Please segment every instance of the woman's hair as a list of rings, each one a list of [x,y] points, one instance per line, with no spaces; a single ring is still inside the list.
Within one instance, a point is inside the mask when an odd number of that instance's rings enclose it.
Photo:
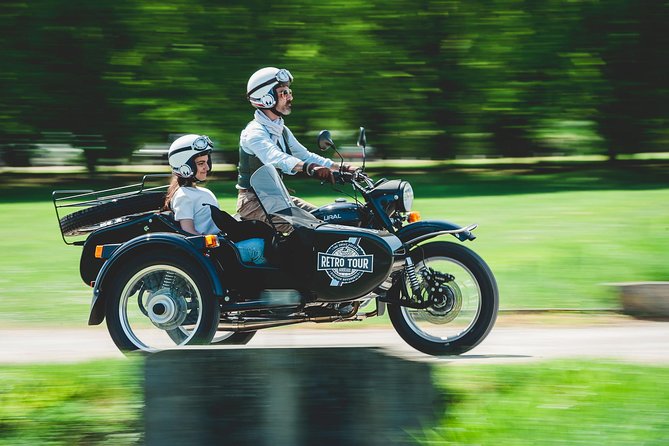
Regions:
[[[196,182],[196,178],[183,178],[179,177],[175,174],[173,174],[170,184],[168,188],[162,210],[165,211],[170,211],[171,209],[170,203],[172,198],[176,192],[180,187],[190,187],[194,186]]]

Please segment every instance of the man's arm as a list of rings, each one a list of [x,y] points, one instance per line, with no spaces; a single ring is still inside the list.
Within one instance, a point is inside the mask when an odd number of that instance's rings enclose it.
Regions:
[[[296,173],[302,167],[301,165],[297,171],[295,166],[300,163],[300,159],[294,156],[289,155],[281,150],[271,139],[268,133],[262,128],[248,129],[248,131],[243,139],[242,149],[248,153],[256,156],[264,164],[272,165],[285,173],[292,174]]]
[[[290,130],[286,128],[288,142],[290,149],[294,156],[300,159],[304,163],[310,163],[331,168],[334,164],[332,160],[325,158],[310,151],[297,140]],[[294,167],[294,171],[297,172],[302,170],[302,165]]]

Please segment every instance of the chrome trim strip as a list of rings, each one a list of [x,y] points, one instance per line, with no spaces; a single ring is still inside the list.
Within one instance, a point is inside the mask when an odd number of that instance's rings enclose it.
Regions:
[[[441,235],[450,234],[456,234],[464,232],[470,232],[477,228],[478,224],[472,224],[465,227],[453,230],[444,230],[428,233],[405,242],[405,245],[410,245],[431,238]]]

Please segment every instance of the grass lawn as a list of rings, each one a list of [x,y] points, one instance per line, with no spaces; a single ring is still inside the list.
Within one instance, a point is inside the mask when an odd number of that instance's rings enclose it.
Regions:
[[[603,283],[627,281],[668,280],[667,251],[669,240],[669,165],[629,162],[608,168],[600,163],[580,165],[482,166],[465,170],[442,170],[383,172],[386,177],[402,177],[412,182],[416,193],[415,209],[421,211],[423,219],[443,219],[461,224],[478,223],[477,240],[466,243],[489,263],[498,281],[502,308],[618,308],[615,291]],[[35,175],[27,178],[13,174],[5,174],[5,182],[0,192],[0,224],[5,230],[0,242],[0,326],[12,326],[34,324],[72,327],[86,325],[92,289],[82,283],[78,274],[80,248],[62,244],[49,194],[52,189],[92,188],[99,189],[129,184],[140,179],[136,174],[84,179],[76,175]],[[300,196],[321,206],[342,195],[312,181],[290,178],[286,184]],[[234,212],[235,196],[233,182],[228,174],[220,174],[209,186],[218,196],[223,209]],[[377,179],[382,173],[371,172]]]
[[[0,366],[0,445],[27,446],[47,444],[52,445],[119,445],[142,444],[139,440],[143,429],[142,412],[143,402],[142,379],[142,363],[138,361],[117,360],[71,365],[61,365]]]
[[[669,434],[669,391],[665,383],[669,382],[669,369],[597,362],[550,362],[541,364],[470,367],[435,367],[435,383],[443,389],[447,399],[446,407],[438,426],[429,428],[416,435],[419,445],[452,444],[555,445],[560,444],[595,445],[665,444]]]
[[[592,445],[666,444],[669,431],[669,367],[650,367],[604,362],[552,362],[516,365],[460,366],[433,365],[433,383],[440,391],[445,403],[435,422],[411,433],[417,444],[431,445],[462,444],[546,445],[561,444]],[[29,445],[40,444],[63,445],[142,445],[143,425],[142,361],[114,360],[71,365],[0,366],[0,445]]]

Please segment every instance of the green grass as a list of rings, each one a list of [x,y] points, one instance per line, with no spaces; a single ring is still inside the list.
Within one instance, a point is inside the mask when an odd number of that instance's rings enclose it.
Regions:
[[[421,444],[452,444],[555,445],[559,444],[594,445],[666,444],[669,432],[669,368],[590,362],[550,362],[545,364],[469,367],[439,367],[435,373],[435,380],[442,388],[447,396],[446,408],[438,426],[426,429],[415,436]]]
[[[385,172],[388,177],[402,177],[412,182],[416,194],[415,209],[421,211],[423,219],[444,219],[461,224],[478,223],[477,240],[465,243],[487,260],[498,280],[502,308],[617,308],[619,304],[614,289],[602,284],[623,281],[667,280],[669,273],[666,250],[669,245],[669,166],[662,164],[623,163],[614,168],[595,163],[583,165],[497,166],[463,170],[440,170]],[[81,187],[97,189],[129,184],[138,180],[137,174],[87,179],[74,175],[37,175],[27,178],[6,173],[6,183],[19,185],[0,189],[0,227],[5,228],[0,244],[0,326],[37,324],[63,326],[86,325],[92,289],[82,283],[78,273],[80,248],[62,244],[49,194],[52,189]],[[291,178],[286,182],[302,197],[320,205],[342,195],[310,181]],[[228,172],[209,184],[225,209],[234,213],[235,191]]]
[[[436,421],[425,425],[422,430],[411,432],[417,444],[433,445],[460,444],[548,445],[559,444],[592,445],[665,444],[669,431],[669,368],[589,361],[583,362],[552,361],[552,362],[508,365],[466,366],[434,365],[433,383],[444,397],[444,410],[436,414]],[[143,433],[142,361],[109,360],[73,365],[0,366],[0,445],[122,445],[141,444]]]
[[[41,444],[58,445],[112,445],[142,444],[139,440],[143,430],[142,414],[143,398],[142,386],[143,372],[139,361],[122,360],[93,362],[84,364],[66,365],[0,366],[0,445],[16,446],[23,445],[29,446]]]

